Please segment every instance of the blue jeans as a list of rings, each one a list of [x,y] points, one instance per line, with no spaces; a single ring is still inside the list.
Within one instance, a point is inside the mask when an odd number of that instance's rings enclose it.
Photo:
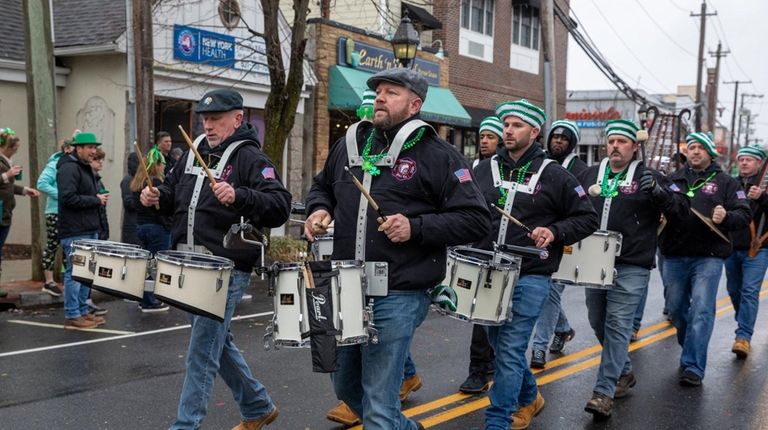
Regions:
[[[231,321],[236,305],[240,300],[244,289],[249,283],[250,273],[233,269],[230,279],[223,323],[203,316],[190,315],[192,326],[189,347],[186,360],[186,373],[180,397],[176,419],[170,429],[199,429],[207,413],[207,406],[217,372],[230,389],[239,407],[242,420],[255,420],[272,411],[274,405],[264,386],[254,378],[243,356],[233,341],[233,337],[229,329]]]
[[[408,352],[405,363],[404,368],[403,376],[403,380],[407,379],[416,375],[416,368],[410,352]]]
[[[535,331],[533,337],[532,350],[540,350],[545,351],[552,337],[555,332],[560,333],[569,332],[571,327],[562,309],[561,298],[565,286],[564,284],[552,281],[547,301],[545,302],[535,327]]]
[[[620,376],[631,372],[632,368],[628,353],[628,348],[633,328],[633,322],[638,308],[646,294],[650,275],[650,270],[638,266],[626,265],[616,265],[617,275],[612,289],[606,290],[585,288],[586,302],[589,322],[598,340],[603,347],[596,383],[593,391],[599,392],[613,398],[616,384]]]
[[[642,320],[647,301],[648,295],[648,289],[646,288],[644,292],[640,302],[637,307],[633,320],[633,331],[639,331],[642,324]]]
[[[735,332],[736,338],[741,338],[750,341],[754,330],[759,304],[759,294],[768,264],[768,249],[760,249],[755,257],[749,257],[746,250],[735,250],[730,257],[726,259],[724,264],[727,278],[727,289],[735,311],[735,318],[738,325]]]
[[[536,400],[538,388],[525,356],[528,344],[536,321],[549,294],[551,277],[543,275],[525,275],[520,277],[513,293],[512,302],[512,316],[503,325],[488,327],[489,339],[496,353],[496,372],[493,385],[489,394],[491,405],[485,410],[485,430],[506,430],[510,427],[513,413],[521,406],[530,404]]]
[[[156,224],[139,224],[137,227],[137,236],[141,242],[143,248],[149,251],[154,255],[159,251],[169,250],[171,243],[171,235],[169,230],[162,225]],[[145,291],[140,305],[145,306],[150,306],[158,302],[153,293]]]
[[[406,359],[415,330],[426,317],[431,301],[425,290],[410,290],[406,291],[390,290],[388,296],[373,298],[374,327],[378,330],[379,344],[354,345],[341,347],[337,351],[339,369],[331,375],[338,400],[344,401],[362,420],[366,430],[409,430],[416,429],[416,423],[402,415],[399,397],[399,391],[403,377]]]
[[[63,278],[64,288],[64,310],[66,319],[75,319],[88,314],[88,306],[87,301],[90,294],[90,288],[72,279],[72,266],[71,257],[72,245],[74,241],[82,239],[97,239],[98,233],[69,237],[60,239],[64,257],[65,270]]]
[[[681,369],[690,371],[703,378],[705,372],[708,346],[714,326],[717,291],[722,271],[724,260],[716,257],[688,257],[666,256],[664,264],[664,280],[667,287],[667,301],[670,319],[677,330],[677,341],[683,348],[680,360]]]

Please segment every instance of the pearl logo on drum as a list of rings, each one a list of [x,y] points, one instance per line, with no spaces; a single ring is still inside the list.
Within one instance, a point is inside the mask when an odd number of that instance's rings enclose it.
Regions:
[[[101,267],[101,265],[98,269],[98,276],[102,278],[104,278],[111,279],[112,277],[113,270],[111,268],[105,267]]]
[[[160,273],[159,275],[158,273],[158,282],[166,285],[170,285],[172,276],[169,274],[164,273]]]

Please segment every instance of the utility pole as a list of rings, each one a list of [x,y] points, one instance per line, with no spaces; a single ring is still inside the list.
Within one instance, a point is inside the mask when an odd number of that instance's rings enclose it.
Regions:
[[[734,153],[734,144],[738,137],[738,135],[736,132],[736,118],[737,106],[739,83],[751,83],[751,80],[747,81],[736,81],[724,82],[724,84],[734,84],[735,88],[733,104],[731,125],[729,146],[728,155],[729,164],[733,162],[731,161]]]
[[[137,143],[145,152],[153,142],[154,101],[153,72],[152,7],[152,2],[144,0],[133,0],[133,31],[135,70],[135,82]],[[126,142],[128,146],[132,142]]]
[[[709,13],[706,12],[706,0],[702,0],[701,9],[700,14],[689,13],[691,17],[700,17],[700,33],[698,54],[697,67],[696,92],[695,97],[696,106],[695,107],[695,121],[696,131],[701,131],[701,97],[702,75],[702,69],[704,61],[705,29],[706,31],[706,17],[717,15],[717,12]]]
[[[54,64],[50,4],[49,0],[29,0],[23,2],[24,17],[26,78],[29,144],[29,165],[25,172],[26,180],[32,185],[42,170],[49,155],[56,151],[56,122]],[[31,204],[31,231],[32,279],[38,281],[43,279],[41,260],[42,256],[41,232],[45,231],[40,209],[41,199],[29,199]]]
[[[758,114],[754,114],[750,113],[747,117],[746,121],[745,138],[745,145],[747,146],[749,145],[750,125],[751,119],[758,116]]]
[[[555,41],[554,28],[554,9],[553,0],[541,0],[540,7],[540,14],[541,32],[544,63],[544,97],[547,131],[550,125],[557,117],[557,90],[556,67]]]
[[[730,53],[730,50],[722,51],[722,46],[719,40],[716,52],[709,51],[710,56],[716,57],[716,63],[714,81],[713,89],[714,103],[709,111],[708,118],[708,123],[709,129],[714,135],[715,129],[715,117],[714,112],[717,105],[719,90],[719,81],[720,59]]]
[[[741,93],[741,104],[739,110],[739,122],[738,126],[739,130],[737,134],[737,145],[739,142],[742,128],[741,123],[742,125],[742,117],[744,114],[744,98],[762,98],[764,94],[757,94]],[[745,145],[749,143],[747,142]],[[746,115],[749,116],[749,114]]]

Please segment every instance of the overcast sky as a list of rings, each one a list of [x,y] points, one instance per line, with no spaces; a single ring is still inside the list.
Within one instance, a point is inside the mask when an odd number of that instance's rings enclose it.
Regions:
[[[617,73],[632,86],[653,93],[675,93],[678,85],[696,85],[696,76],[700,18],[690,16],[691,12],[699,14],[702,0],[570,0],[572,12],[581,22],[581,29],[587,33]],[[715,67],[715,58],[708,53],[717,49],[718,40],[722,42],[723,51],[730,50],[730,54],[721,59],[718,105],[726,108],[719,120],[730,129],[734,85],[724,85],[724,81],[752,81],[752,84],[739,84],[739,93],[765,94],[764,98],[745,98],[745,107],[760,115],[754,118],[756,132],[754,136],[766,139],[760,144],[768,146],[768,79],[768,36],[764,30],[768,17],[768,0],[707,0],[707,13],[717,12],[716,16],[707,16],[705,55],[707,67]],[[569,38],[567,88],[571,90],[608,89],[615,88],[591,62],[578,45]]]

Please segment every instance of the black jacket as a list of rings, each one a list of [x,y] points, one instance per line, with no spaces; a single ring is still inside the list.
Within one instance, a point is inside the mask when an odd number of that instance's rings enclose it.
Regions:
[[[662,212],[668,217],[684,218],[689,215],[690,207],[689,199],[679,191],[683,189],[686,183],[679,178],[674,188],[672,182],[655,170],[648,169],[640,163],[629,186],[619,188],[619,194],[612,199],[607,226],[607,230],[620,232],[622,236],[621,255],[616,258],[615,263],[633,265],[651,269],[654,263],[657,243],[657,230]],[[644,170],[652,170],[657,183],[669,191],[671,199],[663,205],[656,201],[647,193],[639,190],[639,180]],[[590,167],[578,177],[585,190],[597,182],[599,170],[599,164]],[[602,213],[605,198],[599,196],[595,197],[590,196],[590,200],[598,214]]]
[[[410,219],[411,239],[404,243],[392,243],[378,228],[376,212],[369,207],[367,213],[365,261],[385,261],[389,263],[389,290],[408,290],[429,288],[438,285],[445,277],[447,246],[460,245],[473,242],[489,232],[489,214],[471,175],[471,170],[462,156],[450,145],[428,130],[413,148],[402,151],[393,169],[380,167],[381,173],[373,178],[370,193],[385,215],[400,213]],[[332,147],[323,169],[316,177],[306,200],[307,213],[312,213],[319,209],[329,210],[335,220],[333,260],[354,260],[356,220],[361,193],[354,185],[344,169],[348,161],[344,137]],[[375,130],[372,154],[379,153],[390,144],[399,129],[409,119],[390,130]],[[357,140],[360,154],[372,127],[368,125],[359,127]],[[362,182],[363,173],[360,167],[350,169]]]
[[[132,200],[135,205],[134,210],[136,221],[136,225],[153,224],[162,226],[169,230],[172,228],[172,221],[171,217],[163,215],[161,211],[152,206],[148,207],[143,206],[140,202],[140,192],[134,192]],[[155,177],[152,181],[154,187],[159,187],[164,182]]]
[[[718,164],[713,162],[704,172],[696,172],[686,165],[670,175],[670,179],[677,184],[682,181],[685,187],[680,191],[685,192],[698,181],[705,181],[711,174],[715,174],[709,182],[697,190],[691,200],[691,206],[707,217],[711,217],[714,208],[718,205],[722,205],[727,213],[722,223],[716,227],[727,236],[729,232],[745,229],[751,217],[746,197],[737,180],[723,172]],[[685,217],[669,217],[667,225],[660,238],[660,249],[664,256],[696,256],[726,258],[732,253],[732,246],[709,229],[706,224],[691,214]]]
[[[212,150],[205,139],[197,150],[212,169],[230,143],[247,139],[231,156],[219,181],[227,181],[235,190],[235,202],[226,207],[216,199],[207,180],[203,183],[195,212],[194,245],[203,245],[215,255],[233,259],[236,270],[251,271],[260,254],[258,247],[248,251],[225,249],[222,244],[223,237],[232,224],[239,223],[241,215],[258,228],[279,226],[286,222],[290,213],[291,195],[283,186],[274,165],[260,149],[255,130],[250,124],[243,124],[235,133]],[[173,214],[172,242],[173,248],[179,243],[186,243],[187,219],[190,204],[197,176],[184,173],[187,157],[195,157],[187,150],[163,184],[156,187],[160,190],[161,211],[166,215]]]
[[[551,163],[542,173],[534,194],[516,193],[511,211],[512,215],[532,230],[540,226],[549,228],[555,236],[555,241],[548,246],[549,258],[545,260],[524,258],[522,262],[521,275],[533,274],[548,275],[558,270],[564,246],[572,244],[588,236],[598,228],[597,215],[577,179],[557,163]],[[506,149],[502,145],[497,150],[496,158],[507,177],[507,172],[517,175],[516,169],[533,160],[523,181],[527,184],[533,173],[538,172],[546,156],[540,146],[534,143],[517,162],[510,158]],[[487,205],[499,205],[500,191],[494,185],[490,159],[481,162],[475,169],[475,175]],[[524,230],[510,223],[507,228],[506,243],[521,246],[534,246],[534,242],[529,238]],[[499,232],[501,216],[497,211],[491,211],[492,233],[475,245],[481,249],[492,249]]]
[[[136,152],[132,152],[128,155],[127,164],[127,173],[120,182],[121,196],[123,207],[123,217],[121,237],[121,241],[125,243],[138,244],[142,242],[138,239],[137,232],[137,208],[140,204],[137,195],[130,190],[130,183],[137,171],[138,165],[138,158]]]
[[[761,234],[765,234],[768,229],[768,196],[764,191],[757,200],[748,199],[751,213],[751,218],[757,233],[761,218],[765,216],[765,220]],[[749,228],[731,231],[730,236],[734,250],[745,250],[749,249],[752,240],[752,236]],[[747,194],[751,186],[759,186],[761,178],[756,175],[746,178],[740,177],[736,178],[745,194]],[[768,240],[762,243],[761,248],[768,248]]]
[[[79,160],[75,151],[71,153],[62,155],[57,164],[57,184],[59,196],[58,227],[59,238],[64,238],[97,233],[103,230],[101,214],[102,206],[100,200],[96,195],[99,190],[97,180],[89,164]]]

